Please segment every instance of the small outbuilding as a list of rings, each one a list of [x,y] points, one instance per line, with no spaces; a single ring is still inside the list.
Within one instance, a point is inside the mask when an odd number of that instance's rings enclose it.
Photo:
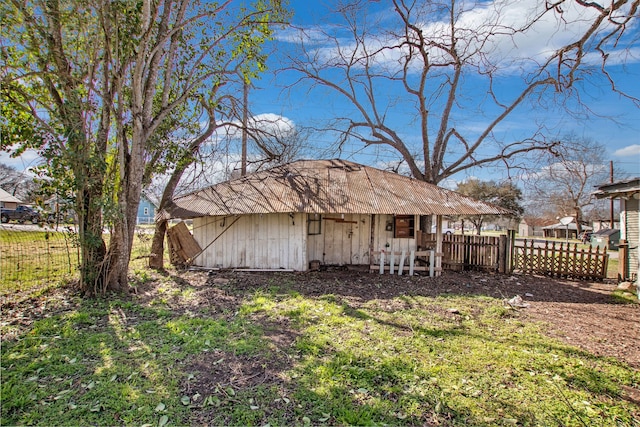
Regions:
[[[436,223],[442,231],[442,215],[508,214],[504,209],[409,177],[343,160],[301,160],[214,185],[174,199],[163,215],[168,218],[193,219],[193,236],[202,251],[191,260],[193,265],[212,268],[257,269],[305,271],[318,265],[370,265],[374,251],[416,251],[421,215],[436,215]],[[439,232],[437,254],[442,252],[442,236]],[[435,266],[439,268],[441,259],[436,255]]]
[[[605,248],[609,250],[616,250],[619,242],[620,236],[620,230],[616,229],[602,229],[591,234],[590,243],[591,246],[601,248],[601,249]]]

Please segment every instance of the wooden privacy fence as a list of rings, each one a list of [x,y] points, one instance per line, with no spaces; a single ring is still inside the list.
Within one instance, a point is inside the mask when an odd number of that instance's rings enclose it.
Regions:
[[[533,240],[523,239],[514,246],[513,269],[526,274],[537,274],[555,277],[563,277],[579,279],[592,279],[601,280],[607,277],[608,257],[606,248],[577,249],[579,245],[561,242],[546,241],[537,243]]]
[[[506,236],[483,236],[467,235],[443,234],[442,253],[443,253],[442,264],[443,269],[454,270],[474,270],[497,271],[504,273],[509,272],[509,238]],[[418,246],[421,248],[435,248],[436,244],[436,235],[432,233],[420,233],[418,236]]]

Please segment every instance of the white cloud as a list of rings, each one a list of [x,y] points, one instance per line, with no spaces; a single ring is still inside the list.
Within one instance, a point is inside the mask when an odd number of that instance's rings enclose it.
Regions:
[[[18,171],[25,171],[29,174],[29,169],[38,165],[43,162],[43,158],[34,150],[26,150],[21,156],[15,157],[11,157],[11,153],[6,151],[0,151],[0,163],[14,168]]]
[[[640,156],[640,144],[633,144],[617,150],[613,153],[614,156],[619,157]]]
[[[470,57],[466,62],[483,67],[499,67],[503,72],[530,68],[545,62],[554,52],[584,36],[593,23],[597,13],[594,8],[582,6],[577,2],[564,2],[560,8],[547,10],[547,1],[495,0],[486,2],[460,2],[455,24],[458,52]],[[334,37],[329,44],[322,44],[319,27],[295,35],[291,32],[283,33],[281,40],[290,42],[304,40],[307,45],[317,45],[316,56],[332,63],[339,62],[340,58],[351,59],[352,55],[364,57],[364,48],[369,52],[376,52],[375,62],[382,67],[400,67],[406,54],[405,48],[398,47],[401,41],[395,35],[403,32],[389,26],[390,18],[396,14],[390,9],[385,18],[372,24],[368,39],[356,46],[351,39],[342,38],[347,36],[327,26],[322,30]],[[422,22],[417,22],[424,36],[435,43],[428,53],[431,63],[449,63],[451,59],[448,53],[436,47],[437,42],[447,47],[451,39],[451,27],[447,20],[438,20],[435,13],[425,13]],[[610,48],[608,63],[612,65],[640,61],[639,49],[635,48],[629,50],[617,49]],[[584,61],[594,64],[601,62],[601,57],[591,53]],[[627,30],[630,34],[637,25],[637,19],[628,24]],[[420,59],[416,57],[415,67],[421,67]],[[607,29],[608,22],[601,26],[600,31]],[[380,26],[380,30],[372,25]]]
[[[248,127],[256,130],[266,135],[281,138],[291,135],[295,130],[295,123],[286,117],[271,113],[265,113],[254,116],[248,118]],[[221,137],[226,136],[230,138],[240,138],[242,133],[241,125],[238,121],[235,126],[228,126],[218,130],[217,135]]]

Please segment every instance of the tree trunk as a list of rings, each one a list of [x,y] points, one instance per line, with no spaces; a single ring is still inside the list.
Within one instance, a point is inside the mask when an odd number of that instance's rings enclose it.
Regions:
[[[165,235],[167,228],[167,220],[163,218],[156,221],[155,229],[151,249],[151,253],[149,259],[149,267],[160,270],[164,269],[164,245]],[[176,168],[172,174],[163,192],[162,198],[157,210],[161,211],[170,205],[176,188],[184,172],[191,162],[182,161]]]
[[[128,272],[134,238],[138,208],[140,201],[144,168],[143,141],[141,134],[134,131],[130,154],[120,153],[125,160],[121,167],[121,185],[118,197],[119,216],[114,223],[107,256],[108,260],[107,281],[105,291],[123,292],[128,290]],[[127,150],[124,146],[120,150]]]
[[[77,209],[78,225],[78,234],[81,257],[80,264],[80,289],[85,295],[94,296],[102,293],[105,282],[106,260],[105,261],[106,246],[102,236],[102,224],[100,204],[101,194],[92,194],[89,189],[84,189],[78,196],[78,205],[81,209]]]
[[[209,115],[209,122],[207,128],[204,132],[191,142],[185,155],[177,164],[164,190],[160,203],[158,207],[158,211],[162,211],[169,206],[173,198],[176,189],[185,171],[193,162],[193,154],[213,133],[217,127],[215,119],[215,108],[201,100],[202,105]],[[164,245],[165,235],[167,228],[167,220],[163,218],[156,222],[149,260],[149,267],[160,270],[164,269]]]
[[[161,270],[164,269],[164,243],[168,222],[166,219],[162,218],[163,219],[156,220],[154,233],[152,241],[151,252],[149,258],[149,267],[155,269]]]
[[[140,195],[140,185],[134,183],[124,198],[125,202],[120,202],[121,219],[115,222],[110,241],[109,243],[107,281],[105,291],[123,292],[127,291],[129,287],[128,280],[128,273],[135,231],[137,212]],[[138,197],[135,196],[137,190]]]

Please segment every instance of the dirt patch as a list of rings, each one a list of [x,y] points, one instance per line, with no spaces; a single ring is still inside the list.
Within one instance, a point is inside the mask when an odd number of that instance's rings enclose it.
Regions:
[[[578,347],[595,355],[614,357],[640,370],[640,304],[622,304],[612,296],[617,284],[609,282],[581,282],[534,276],[509,276],[472,272],[447,272],[439,278],[382,275],[355,270],[337,270],[332,271],[301,273],[264,273],[228,272],[210,273],[208,280],[209,285],[202,295],[210,303],[232,310],[237,308],[237,297],[249,292],[276,286],[311,297],[331,294],[346,299],[351,307],[356,308],[370,300],[381,300],[393,310],[402,309],[395,298],[403,295],[428,296],[433,297],[445,294],[468,295],[483,295],[508,300],[519,295],[526,307],[516,307],[522,319],[546,323],[549,334],[567,343]],[[278,330],[288,330],[285,325]]]
[[[198,315],[234,316],[242,302],[242,297],[248,292],[275,286],[311,297],[331,294],[346,300],[355,309],[368,301],[379,300],[391,310],[403,309],[395,298],[401,296],[436,296],[446,294],[469,295],[484,295],[507,300],[517,295],[521,296],[527,307],[517,309],[522,319],[545,323],[550,335],[598,356],[614,357],[640,370],[640,304],[621,304],[611,295],[616,288],[614,283],[569,281],[533,276],[509,276],[472,272],[457,273],[447,272],[438,278],[382,275],[360,270],[336,270],[330,271],[301,273],[197,272],[168,273],[165,277],[136,286],[131,298],[142,304],[149,304],[160,296],[175,314],[191,313]],[[34,320],[72,309],[80,300],[71,287],[52,289],[35,299],[16,302],[4,297],[2,303],[3,340],[11,339],[31,326]],[[277,348],[286,348],[296,338],[286,320],[270,319],[271,324],[267,329],[267,336]],[[259,378],[262,373],[253,368],[246,372],[224,373],[224,377],[244,381]],[[210,364],[217,355],[208,353],[205,360],[192,362]]]

